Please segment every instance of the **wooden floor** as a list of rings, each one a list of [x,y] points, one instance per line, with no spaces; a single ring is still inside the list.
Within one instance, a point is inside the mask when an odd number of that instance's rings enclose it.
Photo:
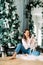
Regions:
[[[0,56],[0,65],[43,65],[43,61],[37,61],[39,60],[33,61],[29,61],[18,59],[9,60],[9,57],[1,58]]]

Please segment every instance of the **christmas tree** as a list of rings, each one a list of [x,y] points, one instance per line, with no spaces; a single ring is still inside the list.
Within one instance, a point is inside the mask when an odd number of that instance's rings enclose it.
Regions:
[[[31,8],[30,1],[29,4],[27,4],[25,8],[25,12],[26,22],[28,22],[28,27],[32,35],[33,33],[34,35],[34,23],[32,19]]]
[[[14,3],[14,0],[1,0],[0,3],[0,40],[3,45],[6,44],[10,43],[14,45],[16,45],[18,42],[19,30],[18,31],[20,20],[19,22],[19,17],[17,13],[16,12],[16,7]]]
[[[29,1],[25,7],[25,15],[28,22],[28,27],[30,30],[32,35],[33,33],[34,35],[34,21],[32,19],[31,9],[35,7],[36,8],[38,4],[41,8],[42,6],[43,8],[42,3],[40,0],[29,0]]]

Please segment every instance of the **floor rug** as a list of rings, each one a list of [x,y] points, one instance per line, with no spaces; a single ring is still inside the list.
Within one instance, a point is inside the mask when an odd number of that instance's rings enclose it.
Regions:
[[[26,60],[38,60],[43,61],[43,55],[36,56],[32,55],[29,55],[19,54],[15,57],[18,58]]]

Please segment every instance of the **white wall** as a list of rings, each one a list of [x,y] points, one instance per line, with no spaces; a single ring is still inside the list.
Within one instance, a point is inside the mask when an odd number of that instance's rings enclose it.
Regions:
[[[23,31],[26,25],[25,17],[24,13],[25,9],[23,8],[25,8],[25,4],[26,4],[28,0],[15,0],[15,4],[17,9],[17,14],[19,15],[19,19],[21,22],[20,21],[20,26],[19,30],[22,31]]]
[[[17,9],[17,14],[19,15],[20,25],[20,31],[22,31],[23,25],[23,0],[15,0],[15,4]]]
[[[32,9],[31,14],[32,12],[32,18],[34,22],[35,27],[35,31],[38,44],[39,45],[41,46],[42,45],[41,42],[42,44],[42,39],[41,34],[42,36],[41,32],[41,28],[43,20],[42,22],[42,8],[38,6],[37,7]]]

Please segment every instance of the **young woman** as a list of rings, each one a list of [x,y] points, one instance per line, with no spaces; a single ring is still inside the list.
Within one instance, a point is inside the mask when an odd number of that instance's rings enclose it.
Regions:
[[[18,44],[12,57],[10,58],[12,59],[16,58],[17,52],[18,54],[21,49],[22,53],[26,54],[30,54],[39,55],[40,53],[39,52],[35,50],[36,44],[35,46],[35,41],[34,37],[31,37],[30,31],[27,29],[26,29],[23,34],[22,43],[20,43]],[[33,52],[33,50],[34,50],[34,51]]]

